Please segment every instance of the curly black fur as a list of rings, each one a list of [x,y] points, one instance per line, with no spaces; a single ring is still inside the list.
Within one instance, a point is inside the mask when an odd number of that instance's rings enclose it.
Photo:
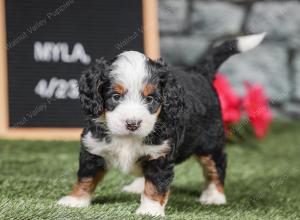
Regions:
[[[80,101],[81,103],[82,109],[86,116],[90,119],[99,117],[103,112],[104,108],[103,104],[104,100],[101,94],[101,90],[103,86],[107,79],[107,75],[109,68],[108,62],[103,59],[99,59],[101,60],[96,60],[96,64],[84,74],[80,77],[79,84]]]

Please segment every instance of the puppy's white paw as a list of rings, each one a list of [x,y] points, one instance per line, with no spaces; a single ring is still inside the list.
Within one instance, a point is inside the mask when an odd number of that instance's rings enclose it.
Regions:
[[[144,177],[141,177],[137,178],[131,183],[123,187],[122,190],[123,192],[136,193],[140,194],[142,193],[144,189],[145,181]]]
[[[142,215],[159,216],[163,216],[161,217],[165,216],[164,208],[158,207],[149,207],[141,206],[136,210],[136,214]]]
[[[141,199],[141,203],[139,207],[136,211],[136,214],[146,215],[155,216],[165,216],[165,211],[164,213],[165,206],[160,204],[159,202],[155,201],[152,200],[148,198],[142,194]]]
[[[72,207],[81,208],[89,206],[91,203],[91,198],[89,196],[83,197],[65,196],[66,197],[62,197],[57,203],[59,205],[63,206]]]
[[[199,200],[200,203],[205,204],[219,205],[226,204],[226,198],[224,194],[218,191],[216,185],[213,183],[211,183],[202,193]]]

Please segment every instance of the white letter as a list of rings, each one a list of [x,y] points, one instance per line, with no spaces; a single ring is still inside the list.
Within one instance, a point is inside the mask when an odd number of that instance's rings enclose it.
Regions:
[[[34,45],[34,57],[35,61],[44,61],[49,62],[51,59],[51,53],[53,45],[49,42],[45,42],[44,45],[40,42],[35,42]]]
[[[80,60],[81,62],[85,64],[89,64],[91,60],[90,56],[86,54],[83,46],[81,43],[76,43],[74,46],[73,51],[71,56],[74,61],[76,60]]]

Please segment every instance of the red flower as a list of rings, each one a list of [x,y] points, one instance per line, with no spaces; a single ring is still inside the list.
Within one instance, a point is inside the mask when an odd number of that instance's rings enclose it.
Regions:
[[[218,73],[215,78],[214,82],[214,86],[218,94],[221,105],[223,121],[227,127],[229,124],[240,122],[239,121],[241,117],[241,102],[240,98],[236,95],[231,86],[229,82],[226,78],[226,77],[219,73]]]
[[[247,91],[247,95],[244,98],[243,102],[243,106],[245,110],[254,129],[254,131],[257,137],[260,138],[264,137],[272,120],[272,114],[268,104],[268,99],[265,95],[262,87],[258,84],[249,85],[251,84],[247,82],[246,81],[245,86]]]

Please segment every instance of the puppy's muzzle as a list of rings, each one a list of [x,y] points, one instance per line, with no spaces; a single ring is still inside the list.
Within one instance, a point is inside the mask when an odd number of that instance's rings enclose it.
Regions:
[[[133,131],[132,132],[136,130],[140,127],[142,120],[126,120],[126,127],[129,131]]]

